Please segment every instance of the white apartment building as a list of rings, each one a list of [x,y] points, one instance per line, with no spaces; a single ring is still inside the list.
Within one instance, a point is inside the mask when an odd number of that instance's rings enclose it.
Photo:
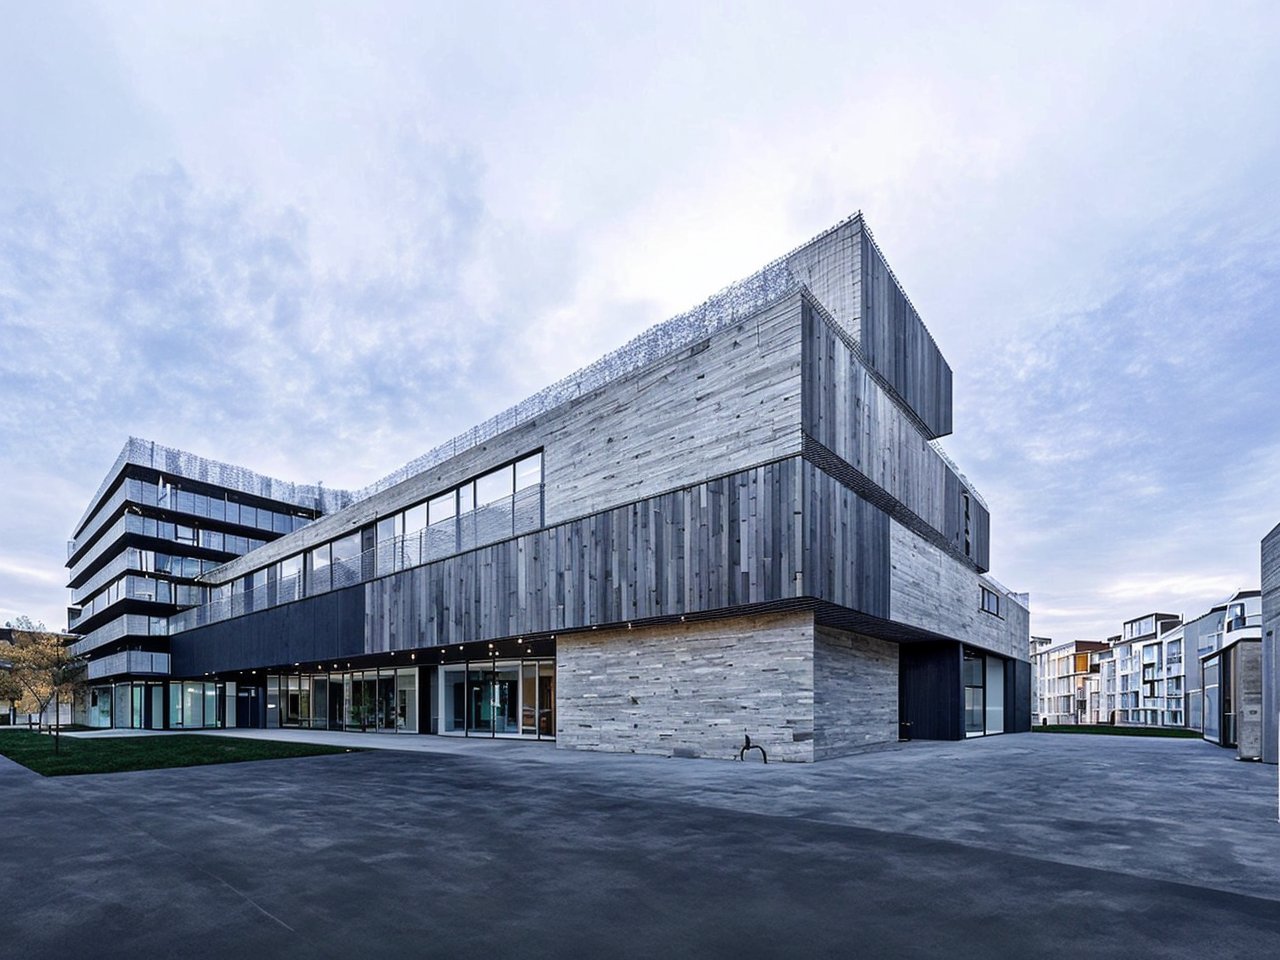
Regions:
[[[1097,703],[1097,674],[1092,662],[1093,655],[1106,649],[1106,644],[1099,641],[1067,641],[1056,643],[1047,638],[1033,638],[1031,650],[1033,686],[1033,723],[1053,725],[1095,722],[1090,716],[1090,702]]]
[[[1115,723],[1154,726],[1183,726],[1185,722],[1185,661],[1183,649],[1182,617],[1173,614],[1151,613],[1124,622],[1120,637],[1113,641],[1113,666],[1116,683]],[[1108,677],[1104,675],[1103,684],[1105,688]]]

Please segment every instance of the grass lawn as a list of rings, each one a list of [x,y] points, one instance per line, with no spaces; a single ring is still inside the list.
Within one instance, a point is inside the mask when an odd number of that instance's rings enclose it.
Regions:
[[[192,734],[84,739],[60,737],[60,754],[54,754],[54,738],[50,735],[21,731],[8,731],[0,734],[0,754],[46,776],[78,775],[298,757],[353,752],[349,747],[267,741]]]
[[[1041,725],[1032,727],[1033,732],[1108,735],[1187,738],[1201,738],[1201,732],[1189,729],[1130,726],[1119,726],[1096,724],[1087,724],[1083,725]]]

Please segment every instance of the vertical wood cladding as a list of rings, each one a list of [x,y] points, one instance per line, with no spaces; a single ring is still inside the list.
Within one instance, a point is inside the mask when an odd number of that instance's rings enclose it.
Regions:
[[[868,235],[863,231],[861,235],[862,304],[859,343],[866,359],[890,384],[893,389],[916,413],[932,431],[932,439],[952,433],[952,371]]]
[[[366,585],[366,649],[373,652],[626,622],[631,620],[712,610],[804,596],[803,554],[805,533],[799,509],[805,466],[801,458],[790,458],[547,528],[377,580]],[[848,529],[839,544],[846,556],[859,556],[855,530]]]
[[[889,619],[891,585],[889,519],[888,515],[812,463],[805,461],[805,491],[804,510],[807,551],[805,570],[805,591],[807,595],[885,619]]]
[[[1263,684],[1261,697],[1262,707],[1262,759],[1269,763],[1277,763],[1280,758],[1280,731],[1276,718],[1280,710],[1280,526],[1276,526],[1263,540],[1261,546],[1261,589],[1262,647],[1261,651]],[[1194,648],[1188,643],[1188,656]]]
[[[989,515],[975,496],[969,496],[968,549],[966,553],[965,491],[959,477],[936,452],[914,422],[895,403],[826,319],[806,305],[803,311],[803,351],[805,372],[801,407],[804,433],[836,455],[945,540],[958,555],[966,556],[982,571],[989,564]]]

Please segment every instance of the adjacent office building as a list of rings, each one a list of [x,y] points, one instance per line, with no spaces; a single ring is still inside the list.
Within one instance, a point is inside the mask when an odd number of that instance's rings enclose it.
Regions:
[[[554,739],[559,747],[709,757],[734,757],[746,733],[778,759],[815,760],[905,736],[951,740],[1030,728],[1028,600],[991,579],[988,505],[936,442],[952,430],[952,372],[858,215],[710,299],[364,490],[347,492],[294,486],[171,450],[150,458],[145,444],[132,440],[78,526],[70,564],[84,652],[119,725],[183,727],[269,725],[460,736]],[[183,557],[183,578],[158,576],[159,555]],[[98,607],[100,591],[122,578],[121,593]],[[140,594],[169,582],[168,603]]]

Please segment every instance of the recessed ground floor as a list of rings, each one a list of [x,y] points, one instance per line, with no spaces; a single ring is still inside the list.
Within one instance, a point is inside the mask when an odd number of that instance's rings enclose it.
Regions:
[[[737,757],[748,737],[773,760],[810,761],[843,755],[866,747],[913,739],[963,739],[1028,728],[1029,672],[1025,663],[942,638],[904,644],[822,622],[808,609],[653,624],[618,625],[551,635],[280,664],[264,661],[187,679],[142,677],[122,678],[90,688],[85,713],[89,726],[146,729],[300,728],[381,734],[552,741],[564,749],[729,759]]]

